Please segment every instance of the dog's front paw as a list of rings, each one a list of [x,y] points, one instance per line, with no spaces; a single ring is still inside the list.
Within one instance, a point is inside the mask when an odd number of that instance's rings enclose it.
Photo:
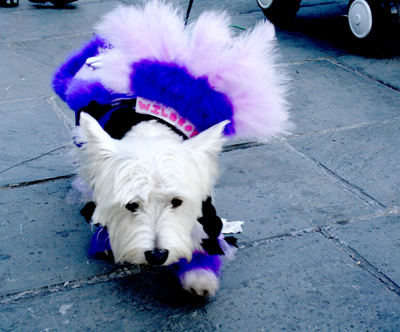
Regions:
[[[184,289],[196,295],[210,297],[214,296],[216,292],[219,288],[219,279],[212,271],[204,269],[197,269],[191,270],[185,273],[180,277],[183,289]]]

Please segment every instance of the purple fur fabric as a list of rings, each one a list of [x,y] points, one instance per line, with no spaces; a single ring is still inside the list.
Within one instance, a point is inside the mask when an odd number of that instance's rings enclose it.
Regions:
[[[231,124],[226,127],[225,133],[237,138],[267,140],[290,132],[292,126],[289,120],[288,104],[286,100],[287,78],[277,64],[275,31],[273,25],[267,21],[260,22],[243,34],[234,35],[229,27],[230,19],[226,13],[206,12],[200,15],[194,24],[185,26],[183,17],[173,5],[155,0],[151,0],[144,6],[119,7],[105,16],[96,27],[96,36],[79,51],[72,55],[57,71],[54,77],[53,86],[56,92],[74,109],[86,106],[90,100],[95,100],[102,105],[121,97],[130,98],[139,96],[159,102],[176,109],[179,113],[197,126],[200,132],[216,123],[225,119],[231,119]],[[101,66],[99,70],[93,70],[93,76],[79,76],[79,80],[75,75],[84,64],[86,59],[98,55]]]
[[[234,134],[233,117],[233,109],[231,103],[225,95],[212,89],[206,77],[195,78],[188,73],[187,69],[174,63],[164,63],[156,61],[147,60],[143,60],[132,65],[133,70],[130,78],[131,84],[131,89],[136,96],[140,96],[147,99],[159,102],[176,110],[183,117],[187,119],[194,124],[197,130],[201,132],[222,121],[228,119],[232,122],[225,127],[225,134],[229,135]]]
[[[57,68],[54,74],[52,82],[54,91],[65,101],[67,101],[67,97],[66,93],[69,86],[72,80],[75,75],[84,64],[87,58],[92,57],[98,54],[98,49],[106,47],[106,42],[99,36],[95,35],[89,42],[85,44],[77,51],[72,53],[61,66]]]
[[[99,227],[95,233],[92,238],[91,245],[89,250],[89,254],[91,257],[95,257],[95,258],[105,254],[108,255],[112,253],[112,252],[109,240],[109,236],[107,231],[108,230],[102,227]]]
[[[106,89],[100,82],[96,81],[87,81],[80,79],[74,79],[69,82],[69,86],[66,92],[66,101],[71,109],[77,112],[84,107],[88,106],[91,101],[95,101],[102,105],[109,104],[115,99],[122,95],[117,94],[113,94]]]
[[[200,269],[205,269],[211,271],[216,275],[220,275],[220,270],[222,266],[223,258],[219,255],[210,255],[202,253],[196,251],[193,255],[192,259],[189,263],[185,258],[180,259],[180,261],[172,266],[176,269],[174,270],[178,277],[181,277],[185,273],[189,271]]]

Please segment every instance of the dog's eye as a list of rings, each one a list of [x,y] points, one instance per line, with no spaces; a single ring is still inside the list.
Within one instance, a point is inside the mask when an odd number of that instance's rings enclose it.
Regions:
[[[179,198],[175,198],[173,199],[172,199],[171,203],[173,207],[174,208],[175,208],[181,205],[182,204],[182,200],[178,199]]]
[[[139,207],[139,205],[137,203],[133,202],[132,203],[128,203],[125,207],[127,207],[125,208],[132,212],[135,212]]]

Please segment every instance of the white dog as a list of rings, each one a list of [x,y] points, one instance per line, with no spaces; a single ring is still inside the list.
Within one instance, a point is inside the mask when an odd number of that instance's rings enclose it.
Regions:
[[[184,288],[199,295],[214,295],[218,288],[222,254],[231,256],[234,250],[221,233],[222,224],[211,202],[214,186],[218,177],[218,156],[227,137],[244,137],[249,136],[265,139],[285,133],[289,124],[282,77],[277,72],[273,61],[274,29],[269,22],[260,23],[252,31],[241,36],[234,36],[230,30],[227,14],[208,13],[201,15],[195,24],[185,27],[183,18],[172,6],[152,1],[142,8],[130,7],[120,8],[107,15],[97,28],[97,33],[92,40],[71,56],[56,71],[53,82],[55,90],[76,113],[77,128],[75,137],[79,175],[91,187],[93,203],[87,219],[100,226],[93,239],[91,253],[112,252],[115,261],[157,266],[174,265]]]

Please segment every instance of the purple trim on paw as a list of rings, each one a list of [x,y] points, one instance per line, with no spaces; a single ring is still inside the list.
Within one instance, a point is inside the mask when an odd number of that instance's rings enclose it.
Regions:
[[[109,236],[106,228],[100,227],[99,227],[94,235],[93,235],[90,248],[89,250],[89,254],[91,257],[95,257],[95,258],[105,254],[108,255],[112,253],[111,248],[109,240]]]
[[[193,254],[192,260],[189,263],[185,258],[181,258],[178,263],[176,263],[172,266],[176,269],[174,270],[178,277],[180,277],[188,271],[199,269],[204,269],[209,270],[213,272],[217,275],[219,275],[223,260],[222,256],[218,255],[211,255],[201,253],[197,251]]]

